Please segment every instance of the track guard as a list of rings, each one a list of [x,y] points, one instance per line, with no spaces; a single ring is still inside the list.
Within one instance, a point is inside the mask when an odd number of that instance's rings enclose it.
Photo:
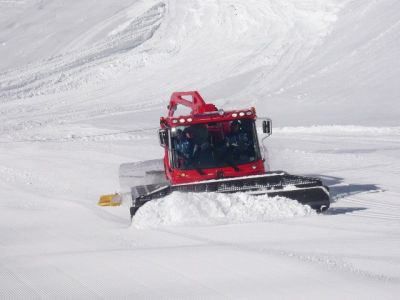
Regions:
[[[133,204],[131,210],[131,218],[135,214],[138,209],[145,203],[151,200],[161,198],[169,194],[174,191],[187,192],[216,192],[225,193],[244,192],[255,195],[262,195],[266,194],[271,197],[280,196],[288,198],[310,206],[317,211],[321,212],[329,208],[330,204],[329,188],[323,185],[321,180],[317,178],[291,175],[281,171],[269,172],[262,175],[203,181],[195,183],[176,185],[163,185],[157,184],[132,187],[132,196]]]

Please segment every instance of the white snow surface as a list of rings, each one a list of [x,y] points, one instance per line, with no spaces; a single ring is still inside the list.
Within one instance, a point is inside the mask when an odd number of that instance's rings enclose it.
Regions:
[[[400,84],[400,2],[396,0],[283,0],[279,1],[229,0],[214,1],[138,0],[0,0],[0,299],[90,299],[94,298],[173,299],[397,299],[400,292]],[[99,195],[119,191],[118,168],[121,163],[160,158],[163,154],[155,133],[172,91],[199,90],[206,100],[226,109],[255,106],[259,115],[271,117],[274,122],[274,133],[267,141],[269,166],[274,170],[319,177],[330,187],[333,203],[325,214],[316,214],[307,207],[286,199],[242,194],[173,194],[143,206],[131,224],[128,201],[119,207],[97,207]]]
[[[240,223],[260,222],[286,218],[291,218],[297,216],[304,216],[315,213],[310,207],[303,205],[289,199],[280,197],[254,196],[243,193],[230,194],[208,193],[182,193],[176,192],[164,198],[149,202],[140,209],[134,219],[132,225],[137,228],[155,228],[166,225],[170,226],[185,225],[216,225]]]

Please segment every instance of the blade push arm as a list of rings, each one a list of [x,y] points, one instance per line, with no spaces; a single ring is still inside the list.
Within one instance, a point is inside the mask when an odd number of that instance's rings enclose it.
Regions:
[[[191,115],[200,114],[207,112],[218,111],[214,104],[207,104],[201,96],[197,91],[191,91],[189,92],[176,92],[172,94],[168,108],[169,110],[168,117],[173,117],[174,113],[176,110],[178,105],[182,105],[191,108]],[[191,98],[191,101],[187,99],[187,98]]]

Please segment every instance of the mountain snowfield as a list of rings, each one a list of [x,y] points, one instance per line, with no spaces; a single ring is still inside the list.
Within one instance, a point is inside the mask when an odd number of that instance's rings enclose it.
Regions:
[[[283,0],[279,1],[231,0],[212,1],[100,0],[0,0],[0,298],[72,298],[77,299],[106,298],[315,299],[397,299],[400,291],[400,98],[400,2],[393,0]],[[118,168],[121,163],[159,158],[163,155],[155,133],[172,91],[199,90],[206,100],[226,109],[255,106],[259,115],[271,117],[274,122],[274,133],[267,141],[270,169],[321,177],[330,188],[334,203],[325,214],[317,214],[307,207],[283,198],[256,197],[243,194],[174,194],[143,206],[131,223],[128,202],[119,207],[100,207],[96,205],[99,195],[119,191]]]

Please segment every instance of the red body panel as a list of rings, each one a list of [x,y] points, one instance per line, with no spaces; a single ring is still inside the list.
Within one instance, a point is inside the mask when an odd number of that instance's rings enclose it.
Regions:
[[[229,178],[246,176],[255,175],[260,175],[265,173],[264,165],[262,159],[253,163],[238,165],[239,171],[235,171],[232,167],[226,167],[207,169],[201,169],[204,174],[200,174],[197,170],[179,170],[175,169],[170,172],[169,176],[171,184],[178,184],[195,182],[214,179],[221,178]]]

